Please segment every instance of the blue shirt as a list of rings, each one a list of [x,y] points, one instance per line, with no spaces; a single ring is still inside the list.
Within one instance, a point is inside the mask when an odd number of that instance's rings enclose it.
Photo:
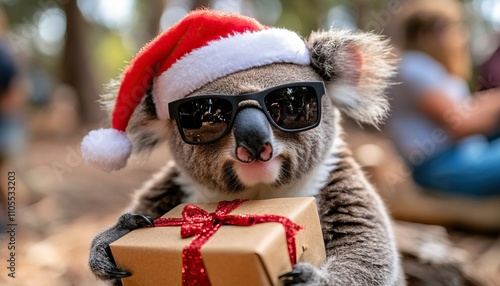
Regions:
[[[469,89],[466,82],[462,79],[449,74],[441,64],[426,54],[418,51],[409,51],[402,54],[398,72],[395,81],[399,83],[390,88],[388,94],[390,99],[391,111],[386,124],[388,134],[401,155],[412,165],[418,165],[427,159],[449,148],[454,142],[450,134],[417,109],[417,102],[432,91],[438,91],[457,104],[462,104],[470,95]],[[450,112],[454,111],[450,107]]]

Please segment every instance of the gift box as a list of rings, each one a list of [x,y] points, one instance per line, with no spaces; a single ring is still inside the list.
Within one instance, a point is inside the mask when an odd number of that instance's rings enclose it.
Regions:
[[[267,285],[279,285],[279,276],[290,271],[294,262],[308,262],[318,267],[325,259],[324,244],[315,199],[307,196],[307,198],[287,198],[247,201],[242,202],[228,213],[229,221],[245,221],[244,225],[228,225],[224,221],[212,235],[211,230],[199,231],[200,235],[210,232],[212,236],[200,245],[203,269],[194,269],[198,273],[206,274],[211,285],[240,285],[244,286]],[[178,226],[157,227],[138,229],[131,232],[110,245],[113,258],[120,269],[130,272],[132,276],[122,279],[123,285],[183,285],[184,278],[184,285],[203,285],[204,283],[189,281],[191,278],[183,276],[182,272],[194,271],[185,269],[186,265],[191,263],[192,255],[182,251],[189,244],[200,244],[193,241],[196,237],[181,238],[181,233],[188,237],[190,232],[199,230],[199,225],[188,227],[179,222]],[[180,220],[190,206],[184,204],[176,207],[162,217],[165,220]],[[220,213],[217,204],[197,204],[193,212]],[[285,231],[285,223],[287,219],[300,226],[294,234],[295,245],[291,247],[290,233]],[[253,217],[273,217],[276,222],[265,222]],[[216,219],[209,223],[209,227],[220,221]],[[197,217],[193,215],[195,222]]]

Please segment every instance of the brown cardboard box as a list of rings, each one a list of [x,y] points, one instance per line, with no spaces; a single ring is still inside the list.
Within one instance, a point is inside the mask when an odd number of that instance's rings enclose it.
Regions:
[[[259,223],[252,226],[239,226],[223,225],[202,248],[203,261],[212,285],[239,285],[243,286],[270,285],[279,285],[278,275],[291,271],[291,267],[284,230],[280,223]],[[179,226],[138,229],[130,233],[111,244],[111,250],[114,258],[119,268],[131,272],[132,276],[121,280],[124,285],[182,285],[182,255],[183,248],[192,238],[181,239]],[[297,262],[308,262],[318,267],[325,258],[325,253],[323,239],[314,198],[289,198],[248,201],[229,214],[274,214],[287,217],[305,228],[296,234],[297,255]],[[181,212],[185,205],[179,205],[162,217],[181,217]],[[218,204],[196,204],[207,212],[213,212]]]

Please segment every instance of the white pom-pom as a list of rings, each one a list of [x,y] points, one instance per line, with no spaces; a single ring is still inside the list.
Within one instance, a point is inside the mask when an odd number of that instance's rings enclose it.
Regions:
[[[108,129],[101,129],[92,131],[83,138],[81,145],[82,156],[85,162],[94,166],[103,171],[109,172],[121,169],[125,166],[132,150],[132,143],[125,134],[127,133],[110,128]]]

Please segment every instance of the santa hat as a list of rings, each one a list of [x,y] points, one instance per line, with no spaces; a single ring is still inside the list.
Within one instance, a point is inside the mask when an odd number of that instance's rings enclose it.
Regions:
[[[240,15],[206,9],[191,12],[179,22],[144,46],[130,63],[124,72],[111,119],[111,128],[92,131],[83,139],[81,147],[84,160],[105,171],[117,170],[124,167],[132,150],[132,145],[125,132],[130,118],[149,88],[153,84],[152,95],[159,120],[169,120],[168,102],[182,98],[212,81],[235,72],[278,62],[305,65],[310,63],[309,52],[302,38],[290,30],[265,26],[254,19]]]

